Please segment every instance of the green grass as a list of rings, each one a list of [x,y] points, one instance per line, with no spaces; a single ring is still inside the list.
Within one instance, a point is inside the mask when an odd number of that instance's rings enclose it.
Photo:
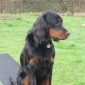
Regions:
[[[3,84],[0,80],[0,85],[4,85]]]
[[[82,26],[82,24],[85,24],[85,17],[69,16],[62,16],[64,21],[64,26],[69,30],[71,34],[69,38],[67,40],[58,42],[54,42],[55,46],[56,54],[54,66],[53,73],[53,77],[52,81],[53,85],[85,85],[85,26]],[[0,53],[9,53],[19,64],[19,59],[20,53],[24,45],[25,36],[26,36],[28,29],[30,29],[31,28],[33,23],[39,14],[38,13],[32,14],[34,13],[31,13],[27,14],[0,14]]]

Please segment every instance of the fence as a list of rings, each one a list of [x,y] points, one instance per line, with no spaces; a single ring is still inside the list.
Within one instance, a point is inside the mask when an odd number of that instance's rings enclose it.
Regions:
[[[73,15],[75,13],[84,13],[85,11],[85,0],[0,0],[0,12],[3,13],[20,13],[35,12],[39,12],[47,10],[52,10],[62,13],[67,13]]]

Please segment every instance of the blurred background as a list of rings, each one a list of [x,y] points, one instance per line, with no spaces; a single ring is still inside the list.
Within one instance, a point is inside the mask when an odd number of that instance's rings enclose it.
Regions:
[[[57,12],[64,13],[71,15],[77,14],[75,15],[80,15],[85,12],[85,0],[0,0],[0,12],[3,13],[20,13],[35,12],[41,12],[47,10],[53,10]]]

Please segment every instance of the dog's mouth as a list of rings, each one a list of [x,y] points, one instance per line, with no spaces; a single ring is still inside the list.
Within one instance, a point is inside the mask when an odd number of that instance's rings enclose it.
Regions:
[[[52,40],[56,41],[60,41],[59,40],[58,38],[56,38]]]
[[[53,38],[54,41],[65,40],[69,37],[70,33],[65,33],[64,35],[60,35],[56,37]]]
[[[64,31],[57,31],[52,29],[49,34],[50,34],[50,37],[55,41],[64,40],[68,38],[70,34],[67,30],[66,32]]]

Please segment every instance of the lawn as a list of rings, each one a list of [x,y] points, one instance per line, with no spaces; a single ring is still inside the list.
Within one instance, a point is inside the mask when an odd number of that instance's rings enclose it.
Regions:
[[[69,38],[67,40],[58,42],[54,42],[55,46],[56,54],[54,66],[53,72],[52,85],[85,85],[85,25],[84,27],[85,21],[85,17],[71,16],[62,16],[63,20],[64,20],[64,24],[65,28],[67,28],[71,34]],[[24,42],[26,34],[27,34],[28,29],[30,29],[31,28],[33,23],[39,14],[37,13],[30,13],[28,14],[0,14],[0,54],[3,53],[9,53],[19,64],[19,61],[20,53],[23,47],[25,42]]]
[[[0,80],[0,85],[3,85],[1,81]]]

